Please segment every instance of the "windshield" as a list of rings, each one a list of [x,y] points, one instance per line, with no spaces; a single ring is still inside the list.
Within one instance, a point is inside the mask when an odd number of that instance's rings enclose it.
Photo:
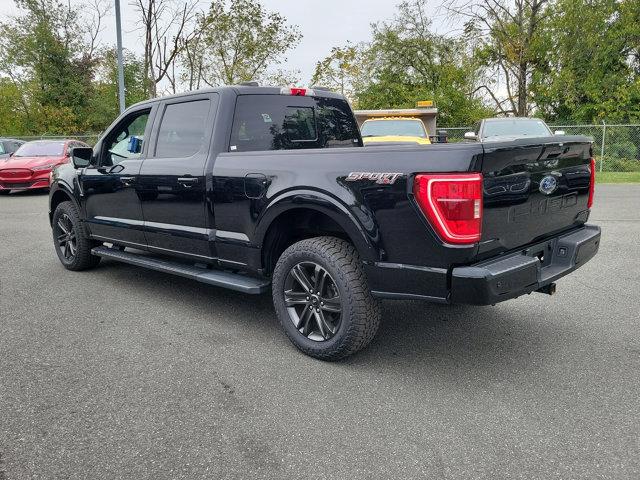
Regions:
[[[544,122],[538,119],[502,119],[497,121],[486,121],[483,130],[482,137],[486,138],[500,136],[546,136],[551,135],[551,132]]]
[[[370,120],[363,123],[361,131],[363,137],[380,136],[406,136],[426,138],[426,132],[422,123],[420,120]]]
[[[43,142],[39,141],[37,142],[31,142],[23,144],[15,153],[14,156],[19,157],[56,156],[63,156],[65,142]]]

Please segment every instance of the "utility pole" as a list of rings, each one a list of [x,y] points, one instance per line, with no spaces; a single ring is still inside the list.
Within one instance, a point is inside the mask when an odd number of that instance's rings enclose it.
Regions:
[[[117,64],[118,82],[118,91],[120,114],[125,110],[125,95],[123,59],[122,40],[121,18],[120,9],[120,0],[115,0],[116,25],[117,43],[117,58],[118,66]]]

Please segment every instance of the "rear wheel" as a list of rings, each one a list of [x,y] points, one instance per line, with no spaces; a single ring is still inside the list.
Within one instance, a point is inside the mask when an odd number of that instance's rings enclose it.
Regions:
[[[72,202],[68,201],[59,204],[54,212],[52,226],[54,244],[58,257],[65,268],[75,271],[83,270],[95,267],[100,261],[100,257],[91,254],[91,249],[97,244],[90,240],[81,223],[79,215],[75,206]]]
[[[273,300],[279,320],[289,339],[304,353],[323,360],[334,360],[348,356],[367,346],[376,334],[380,322],[381,312],[379,303],[370,293],[358,254],[350,243],[334,237],[318,237],[298,242],[288,248],[278,260],[273,277]]]
[[[2,189],[1,191],[0,189],[0,195],[9,195],[11,191],[11,190],[6,189]]]

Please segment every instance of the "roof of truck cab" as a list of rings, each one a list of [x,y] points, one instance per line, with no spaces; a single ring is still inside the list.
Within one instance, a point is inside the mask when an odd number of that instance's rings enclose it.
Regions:
[[[128,108],[137,107],[145,105],[150,105],[159,101],[167,100],[209,93],[232,92],[236,95],[282,95],[281,90],[286,87],[266,86],[256,86],[232,85],[230,86],[212,87],[175,94],[153,98],[136,103]],[[308,88],[314,91],[313,97],[322,97],[340,99],[346,99],[343,95],[329,90],[321,89],[313,89],[313,87]]]

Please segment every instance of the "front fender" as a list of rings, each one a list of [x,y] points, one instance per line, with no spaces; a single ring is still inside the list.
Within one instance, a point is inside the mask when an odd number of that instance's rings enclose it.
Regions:
[[[56,206],[62,201],[70,200],[75,204],[82,218],[82,210],[77,193],[77,176],[75,168],[69,168],[68,163],[52,171],[52,178],[49,195],[49,219],[51,224]],[[62,199],[61,195],[65,195],[66,199]]]

